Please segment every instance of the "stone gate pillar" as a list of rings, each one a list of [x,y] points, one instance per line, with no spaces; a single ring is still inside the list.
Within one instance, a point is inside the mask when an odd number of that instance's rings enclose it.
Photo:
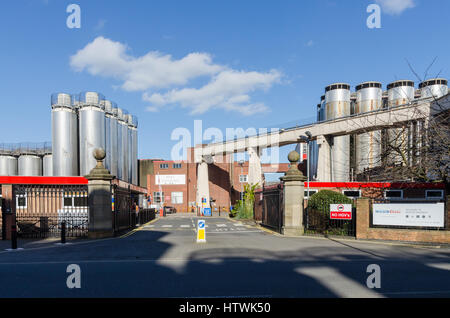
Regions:
[[[288,156],[288,160],[290,161],[290,168],[283,177],[279,178],[283,181],[283,226],[281,232],[285,235],[290,235],[299,236],[304,234],[303,217],[304,182],[306,178],[298,168],[297,163],[301,156],[295,151],[291,151]]]
[[[98,238],[111,237],[114,235],[113,224],[112,204],[111,181],[114,177],[109,172],[103,165],[103,161],[106,155],[104,149],[98,148],[93,151],[94,158],[97,160],[97,164],[85,178],[88,179],[88,195],[89,219],[88,234],[89,238]]]

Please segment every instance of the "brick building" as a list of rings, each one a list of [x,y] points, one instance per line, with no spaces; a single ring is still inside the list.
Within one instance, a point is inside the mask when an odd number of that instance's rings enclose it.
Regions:
[[[178,212],[184,212],[191,211],[196,204],[197,184],[197,165],[193,160],[175,161],[156,159],[143,159],[139,161],[140,186],[147,188],[151,201],[151,205],[164,206],[172,206],[176,208]],[[234,204],[240,197],[243,190],[244,186],[248,181],[248,172],[249,162],[234,162],[231,155],[221,157],[221,163],[216,163],[208,165],[210,199],[212,199],[212,209],[229,210],[230,204]],[[289,163],[282,163],[275,166],[268,164],[262,164],[263,173],[275,173],[286,172],[289,167]],[[193,159],[193,148],[189,148],[188,152]]]

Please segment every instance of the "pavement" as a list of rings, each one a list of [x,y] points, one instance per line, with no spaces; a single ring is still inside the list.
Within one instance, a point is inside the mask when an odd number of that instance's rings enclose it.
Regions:
[[[198,217],[191,215],[175,214],[156,219],[121,237],[99,240],[77,240],[63,246],[52,243],[38,248],[26,247],[19,251],[0,251],[0,284],[9,288],[0,288],[0,297],[208,297],[367,297],[372,298],[395,297],[450,297],[450,249],[373,243],[354,240],[342,240],[307,237],[284,237],[273,234],[249,223],[234,220],[224,217]],[[71,272],[66,272],[72,263],[80,267],[80,288],[67,288],[67,281]],[[371,274],[367,267],[372,264],[378,265],[380,269],[380,288],[368,288],[367,281]],[[196,225],[199,218],[206,221],[206,243],[196,243]]]

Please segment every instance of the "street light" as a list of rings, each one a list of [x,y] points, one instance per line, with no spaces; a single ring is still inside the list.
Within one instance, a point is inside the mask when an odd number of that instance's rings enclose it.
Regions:
[[[243,182],[241,181],[241,177],[243,174],[243,168],[244,160],[240,160],[239,163],[239,164],[241,168],[241,173],[239,178],[240,184],[241,182],[240,200],[243,200],[243,189],[242,184]]]
[[[300,141],[305,142],[307,145],[307,191],[308,201],[309,199],[310,194],[309,185],[309,171],[310,167],[309,148],[310,142],[312,138],[312,135],[310,131],[306,131],[305,134],[307,136],[300,135],[302,136],[299,136]]]

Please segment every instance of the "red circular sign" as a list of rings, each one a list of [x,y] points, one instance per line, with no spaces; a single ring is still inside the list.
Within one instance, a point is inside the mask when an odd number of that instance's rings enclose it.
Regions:
[[[341,212],[344,211],[344,205],[340,204],[337,206],[337,210]]]

